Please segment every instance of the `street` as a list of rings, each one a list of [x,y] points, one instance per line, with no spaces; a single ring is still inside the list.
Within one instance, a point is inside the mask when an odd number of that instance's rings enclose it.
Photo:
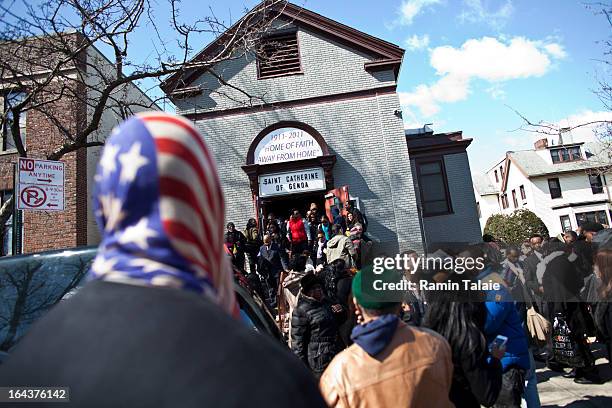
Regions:
[[[578,408],[608,408],[612,406],[612,370],[604,357],[605,353],[605,349],[600,345],[596,345],[593,349],[597,358],[597,364],[603,379],[608,380],[605,384],[599,385],[583,385],[574,383],[573,379],[563,378],[562,373],[558,373],[545,367],[544,363],[537,363],[538,389],[543,408],[565,407]]]

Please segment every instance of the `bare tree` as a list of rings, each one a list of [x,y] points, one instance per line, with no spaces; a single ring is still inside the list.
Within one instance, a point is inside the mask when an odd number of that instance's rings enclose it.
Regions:
[[[21,9],[26,11],[17,14],[14,0],[0,3],[0,87],[6,108],[0,112],[0,129],[22,158],[28,155],[20,127],[21,118],[29,114],[43,115],[44,119],[55,126],[62,136],[57,145],[45,158],[51,160],[58,160],[67,154],[87,147],[103,145],[105,136],[98,133],[103,115],[110,110],[120,119],[128,116],[136,111],[152,107],[164,97],[153,100],[131,100],[128,96],[131,87],[146,79],[162,81],[173,73],[208,72],[223,85],[230,84],[212,69],[217,63],[260,53],[261,38],[271,29],[285,2],[281,0],[264,0],[232,25],[217,18],[212,10],[208,10],[208,15],[191,22],[186,22],[182,15],[179,0],[168,0],[161,4],[148,0],[47,0],[41,3],[31,4],[24,0]],[[133,57],[135,47],[143,47],[134,40],[137,33],[146,29],[149,34],[151,53],[146,60],[138,61]],[[13,197],[0,208],[0,237],[4,235],[4,226],[13,212]],[[66,120],[61,102],[66,102],[82,108],[77,120]],[[232,85],[233,90],[241,91],[240,103],[252,104],[262,99],[262,95],[253,95]],[[206,37],[217,38],[213,52],[195,54]],[[159,17],[155,12],[163,5],[171,12]],[[159,28],[169,24],[172,36],[164,35]],[[108,50],[109,60],[100,53],[92,53],[99,48]],[[181,83],[171,85],[180,89]]]

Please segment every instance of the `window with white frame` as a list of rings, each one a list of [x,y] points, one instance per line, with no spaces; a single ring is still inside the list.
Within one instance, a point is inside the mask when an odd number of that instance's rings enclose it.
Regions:
[[[2,103],[2,112],[5,112],[5,118],[2,129],[2,138],[1,151],[10,151],[16,148],[15,142],[12,133],[11,128],[15,119],[11,108],[22,102],[26,98],[26,93],[18,90],[10,90],[1,95]],[[19,116],[19,129],[22,143],[25,145],[26,139],[26,124],[27,112],[22,111]]]

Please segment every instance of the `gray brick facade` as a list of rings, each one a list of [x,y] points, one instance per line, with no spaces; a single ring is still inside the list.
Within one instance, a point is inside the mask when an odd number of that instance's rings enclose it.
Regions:
[[[398,96],[387,87],[396,85],[394,73],[390,70],[370,73],[364,69],[364,64],[374,58],[300,27],[298,35],[303,74],[258,80],[255,60],[246,58],[230,61],[215,69],[229,83],[254,95],[264,95],[267,103],[281,102],[360,91],[371,91],[366,95],[353,96],[339,100],[329,100],[265,110],[255,109],[237,114],[224,115],[196,120],[196,124],[216,158],[227,204],[226,219],[241,227],[255,212],[249,181],[241,166],[246,164],[247,152],[254,138],[266,127],[281,121],[298,121],[310,126],[320,133],[337,159],[333,172],[335,186],[348,185],[351,196],[358,197],[369,222],[368,235],[378,243],[378,252],[385,252],[391,255],[408,248],[422,251],[422,237],[402,120],[396,113],[400,108]],[[188,99],[177,101],[178,112],[187,115],[239,107],[241,103],[231,100],[241,97],[227,86]],[[195,82],[208,88],[215,82],[205,73]]]
[[[444,164],[446,172],[452,209],[452,214],[433,216],[423,218],[426,245],[436,243],[450,243],[481,242],[481,233],[473,187],[467,153],[462,153],[444,155]],[[417,174],[413,161],[411,165],[413,174]]]
[[[386,86],[396,85],[392,70],[370,73],[365,71],[364,63],[374,59],[363,53],[308,30],[299,29],[298,36],[300,55],[303,74],[261,79],[257,79],[257,64],[252,54],[219,63],[213,70],[230,84],[268,103],[275,103],[285,101],[337,94]],[[222,110],[243,106],[250,101],[241,91],[228,86],[221,86],[213,75],[205,73],[192,84],[204,90],[203,94],[198,97],[177,101],[177,113],[182,114]]]

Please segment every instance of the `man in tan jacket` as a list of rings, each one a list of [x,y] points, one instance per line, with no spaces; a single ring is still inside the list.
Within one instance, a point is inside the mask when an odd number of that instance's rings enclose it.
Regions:
[[[356,254],[356,251],[350,238],[343,234],[342,228],[339,224],[334,224],[331,230],[332,236],[330,240],[328,241],[324,250],[328,263],[331,263],[338,259],[342,259],[345,263],[346,267],[349,268],[353,266]]]
[[[361,324],[357,325],[351,334],[354,344],[337,355],[324,372],[320,380],[320,389],[330,407],[392,408],[401,407],[429,407],[434,408],[454,407],[449,398],[453,369],[450,347],[444,338],[432,331],[409,326],[399,320],[398,316],[401,306],[401,292],[393,293],[374,290],[381,287],[380,282],[399,282],[402,278],[396,271],[386,270],[381,274],[374,274],[370,268],[357,273],[352,282],[353,298]]]

